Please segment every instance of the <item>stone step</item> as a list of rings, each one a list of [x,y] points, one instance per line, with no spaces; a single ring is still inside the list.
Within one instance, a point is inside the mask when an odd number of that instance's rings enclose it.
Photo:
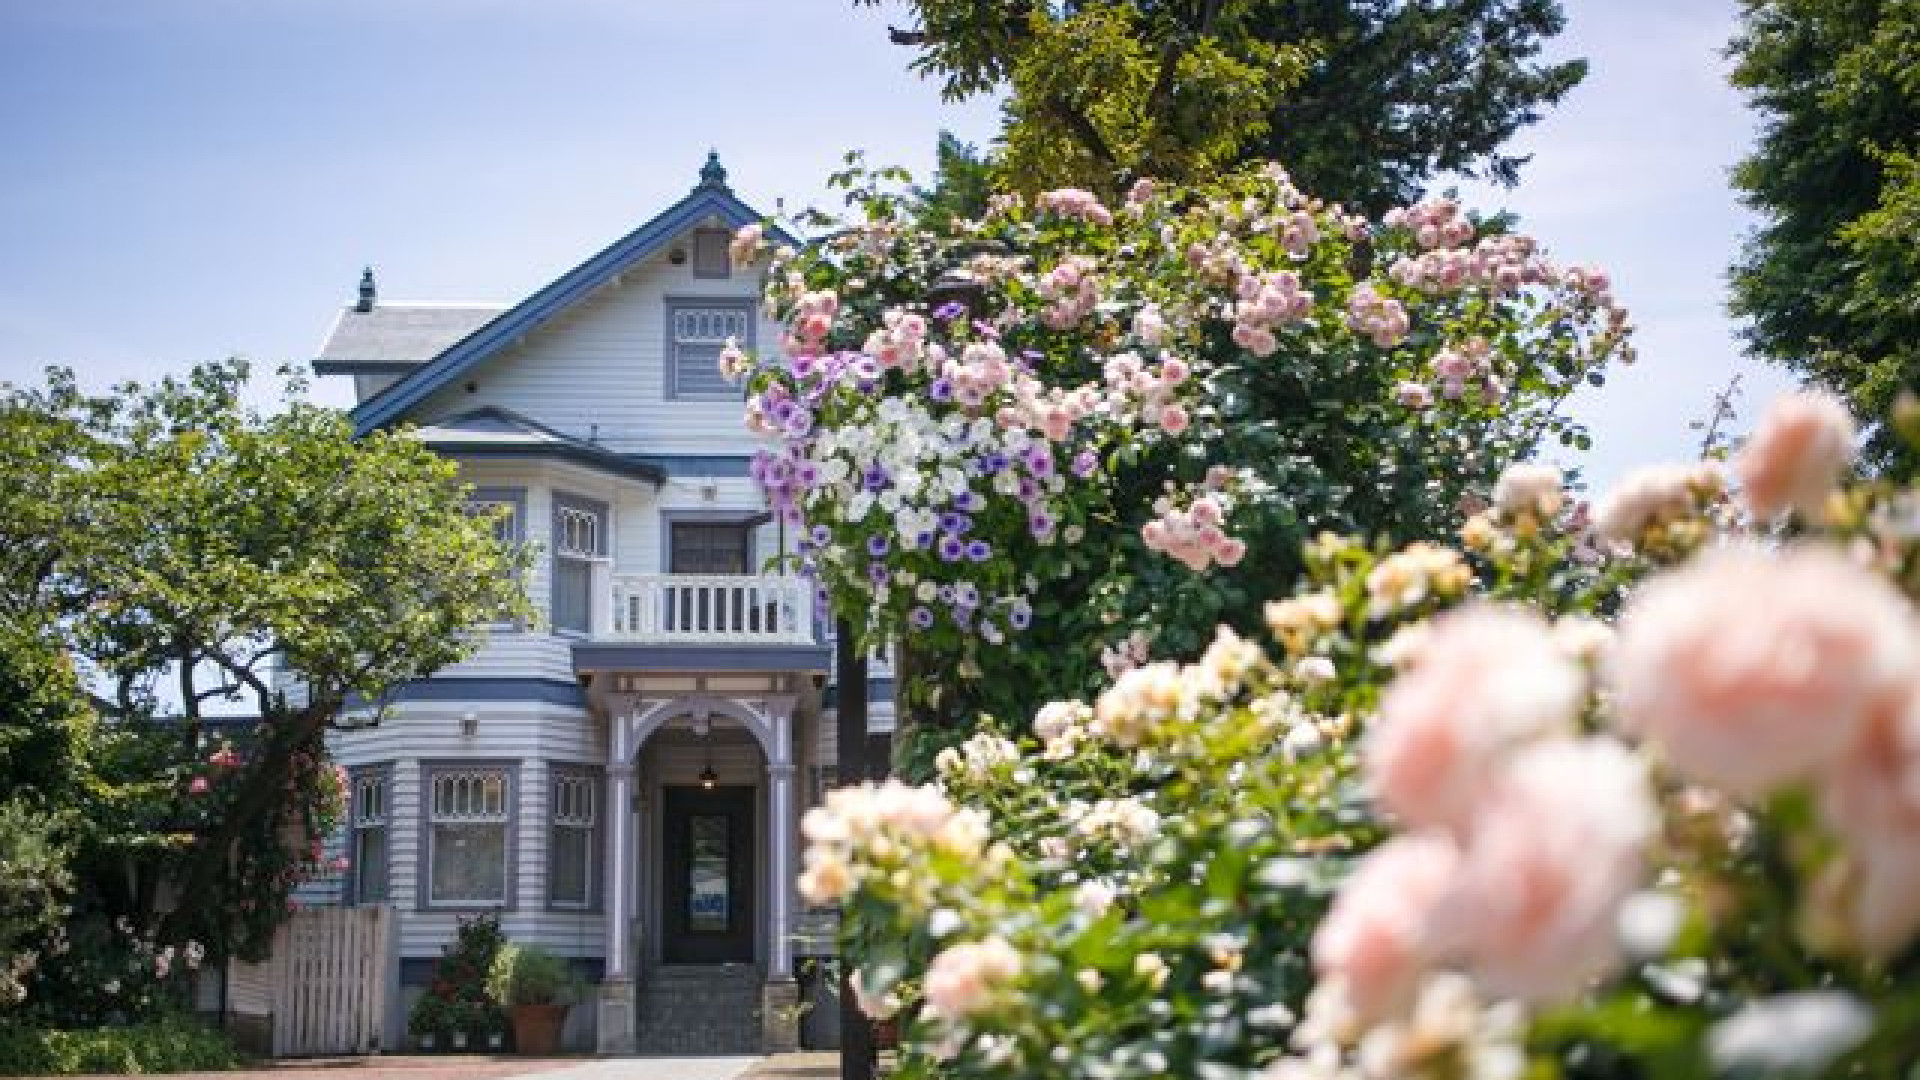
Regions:
[[[647,973],[646,981],[640,989],[638,1047],[642,1054],[681,1055],[758,1053],[761,1049],[761,981],[757,969],[748,965],[659,967]]]

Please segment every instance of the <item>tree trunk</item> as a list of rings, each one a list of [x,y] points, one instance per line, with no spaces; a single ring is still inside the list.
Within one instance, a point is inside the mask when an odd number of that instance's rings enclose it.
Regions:
[[[868,780],[868,663],[865,651],[857,646],[853,627],[845,619],[836,622],[835,676],[836,692],[837,777],[841,784],[855,784]],[[843,954],[841,958],[840,1001],[840,1080],[873,1080],[877,1068],[871,1027],[867,1017],[860,1011],[853,990],[854,958]]]

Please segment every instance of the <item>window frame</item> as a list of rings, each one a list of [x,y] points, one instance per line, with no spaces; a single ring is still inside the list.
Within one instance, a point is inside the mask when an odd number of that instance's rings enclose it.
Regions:
[[[348,770],[348,804],[345,824],[347,868],[341,896],[343,907],[391,905],[394,899],[393,832],[396,824],[393,809],[394,782],[393,771],[389,764],[352,766]],[[382,860],[386,871],[385,896],[378,900],[367,900],[363,890],[360,835],[376,826],[362,825],[360,815],[360,785],[369,782],[377,783],[381,791],[381,823],[377,826],[381,832]]]
[[[417,910],[460,911],[512,911],[518,907],[520,793],[521,769],[518,761],[499,759],[440,759],[421,762],[417,828],[416,905]],[[461,772],[500,772],[505,778],[503,897],[499,903],[491,903],[467,899],[437,901],[432,893],[435,852],[433,841],[433,797],[435,780],[441,775]]]
[[[595,912],[601,910],[601,895],[604,889],[602,850],[608,795],[604,773],[600,768],[582,763],[556,762],[549,767],[545,821],[547,829],[546,903],[550,910],[573,912]],[[582,829],[586,832],[585,868],[585,899],[580,902],[559,899],[555,894],[556,867],[558,848],[554,841],[561,829]],[[591,814],[587,826],[563,823],[559,820],[559,798],[562,781],[583,782],[592,799]]]
[[[683,392],[679,385],[680,364],[675,326],[679,312],[694,309],[715,309],[741,312],[746,335],[737,341],[741,348],[751,351],[757,347],[758,313],[755,299],[743,296],[669,296],[663,299],[663,339],[664,397],[670,400],[729,402],[740,400],[744,394],[744,387],[727,387],[724,392]]]
[[[511,546],[522,547],[527,543],[527,511],[528,497],[526,487],[487,486],[473,488],[467,495],[466,502],[470,509],[479,504],[507,505],[512,511],[511,526],[506,542]],[[496,630],[524,630],[523,623],[513,620],[487,622],[488,628]]]
[[[732,268],[730,247],[733,234],[724,228],[702,227],[693,231],[691,246],[690,271],[692,278],[703,280],[729,280],[732,275]],[[702,263],[702,243],[712,243],[717,245],[718,261],[718,272],[712,272],[714,263]]]
[[[612,517],[610,503],[554,489],[552,496],[552,506],[550,518],[548,619],[554,634],[582,640],[591,636],[596,599],[591,588],[593,562],[611,560]],[[585,628],[563,627],[558,619],[562,565],[563,559],[569,562],[583,562],[589,567],[586,615]],[[563,517],[567,512],[583,513],[595,516],[598,521],[594,538],[594,555],[583,557],[566,554],[562,551]]]

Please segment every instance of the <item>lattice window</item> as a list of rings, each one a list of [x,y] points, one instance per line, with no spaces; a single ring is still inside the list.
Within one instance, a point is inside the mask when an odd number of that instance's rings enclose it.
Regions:
[[[591,905],[599,781],[598,776],[577,772],[556,772],[553,777],[549,880],[549,899],[555,907],[584,908]]]
[[[669,390],[672,396],[683,398],[738,399],[743,391],[722,377],[718,369],[719,355],[726,342],[733,338],[742,348],[751,348],[753,324],[749,302],[735,303],[668,303],[669,329],[667,346],[670,366]]]
[[[429,823],[429,901],[436,904],[503,905],[507,902],[511,777],[507,769],[460,769],[434,770],[430,784]]]
[[[389,788],[386,773],[382,771],[357,773],[353,778],[350,829],[351,901],[357,904],[375,904],[387,902],[390,894],[389,831]]]

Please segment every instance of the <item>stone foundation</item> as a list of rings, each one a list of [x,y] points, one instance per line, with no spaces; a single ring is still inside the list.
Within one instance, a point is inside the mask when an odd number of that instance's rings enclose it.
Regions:
[[[629,981],[609,982],[601,983],[599,990],[596,1052],[603,1055],[632,1055],[637,1052],[636,1009],[633,983]]]
[[[800,1021],[798,984],[792,979],[764,984],[761,995],[762,1053],[769,1054],[791,1053],[798,1050]]]

